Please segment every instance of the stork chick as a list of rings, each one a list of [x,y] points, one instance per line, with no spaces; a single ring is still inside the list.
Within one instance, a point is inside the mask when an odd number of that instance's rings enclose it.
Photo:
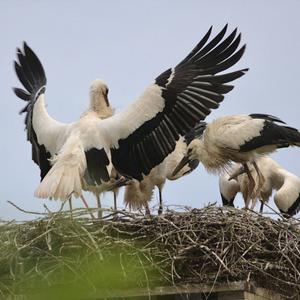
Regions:
[[[256,162],[265,180],[263,185],[259,191],[258,198],[252,199],[252,204],[251,209],[254,209],[257,199],[261,201],[260,211],[262,214],[264,203],[267,203],[272,194],[273,190],[275,190],[274,201],[278,209],[286,216],[294,216],[300,209],[300,178],[294,174],[282,168],[279,164],[269,157],[263,156],[258,158]],[[220,192],[223,200],[223,205],[233,205],[234,198],[238,192],[241,192],[245,200],[247,199],[249,180],[246,174],[239,175],[235,180],[228,180],[231,176],[225,173],[220,176],[219,181]],[[251,166],[250,170],[257,185],[258,177],[253,166]],[[230,171],[235,172],[239,170],[242,166],[236,163]]]
[[[264,180],[262,175],[255,161],[260,155],[270,153],[279,148],[294,146],[300,146],[300,134],[297,129],[282,125],[278,125],[276,122],[285,123],[274,116],[262,114],[253,114],[249,115],[237,115],[221,117],[215,120],[207,126],[201,139],[196,139],[189,144],[187,154],[174,170],[173,174],[175,174],[186,164],[191,160],[198,159],[205,167],[210,172],[219,173],[229,168],[232,161],[242,164],[249,178],[249,194],[245,204],[247,209],[249,205],[250,199],[255,197],[263,184]],[[255,191],[255,182],[247,164],[253,165],[259,178],[258,187]]]

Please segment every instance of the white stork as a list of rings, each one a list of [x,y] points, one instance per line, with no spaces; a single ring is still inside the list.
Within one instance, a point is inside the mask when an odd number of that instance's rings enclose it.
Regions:
[[[230,179],[231,175],[230,174],[231,172],[235,172],[239,170],[241,166],[240,164],[235,164],[231,169],[230,167],[230,172],[222,172],[219,177],[219,188],[222,200],[222,201],[223,206],[229,206],[234,207],[234,200],[237,194],[237,193],[241,192],[240,183],[239,184],[238,180],[241,176],[236,177],[238,178]],[[246,200],[246,198],[243,199]]]
[[[151,200],[155,186],[159,189],[159,204],[158,215],[162,214],[163,208],[162,190],[167,179],[172,181],[180,178],[190,173],[197,168],[199,161],[195,159],[181,169],[175,176],[172,174],[174,169],[184,156],[186,153],[189,143],[196,138],[200,138],[206,126],[206,122],[199,122],[189,133],[182,137],[177,141],[175,149],[172,153],[168,155],[162,163],[152,169],[150,173],[139,182],[135,180],[127,185],[125,189],[124,203],[131,209],[139,209],[146,208],[146,213],[150,213],[148,204]]]
[[[33,159],[40,167],[42,180],[35,193],[37,197],[67,200],[71,195],[80,196],[82,192],[82,180],[87,172],[93,182],[99,184],[110,180],[111,162],[119,174],[142,181],[143,176],[149,174],[152,168],[161,163],[167,155],[173,151],[179,136],[187,133],[199,120],[203,120],[210,112],[218,107],[225,94],[232,90],[234,86],[226,84],[246,74],[246,69],[223,74],[218,74],[234,65],[243,56],[245,45],[238,49],[241,37],[236,29],[225,38],[227,24],[214,38],[208,41],[211,33],[211,28],[190,54],[173,69],[168,69],[156,78],[154,83],[149,86],[140,97],[123,111],[105,119],[99,119],[96,113],[91,111],[83,115],[79,121],[69,124],[65,124],[55,120],[47,113],[45,101],[46,79],[43,67],[35,53],[24,42],[24,49],[17,51],[18,60],[15,64],[16,74],[26,90],[16,88],[15,92],[18,97],[26,101],[27,105],[21,112],[26,113],[25,121],[28,139],[31,143]],[[94,100],[103,103],[108,103],[107,94],[109,88],[102,82],[102,87]]]
[[[293,146],[300,146],[300,134],[298,130],[294,128],[282,125],[278,125],[276,122],[285,123],[275,116],[260,114],[253,114],[249,115],[239,115],[227,116],[218,118],[208,125],[203,134],[202,139],[196,139],[189,144],[187,154],[178,165],[174,171],[174,175],[187,163],[191,160],[198,159],[205,167],[210,172],[218,172],[228,169],[232,161],[242,163],[245,171],[249,179],[249,194],[245,205],[248,209],[250,199],[256,197],[255,193],[259,190],[264,181],[263,177],[255,161],[260,155],[270,153],[279,148]],[[253,164],[259,178],[257,190],[255,191],[255,182],[252,176],[247,163]],[[233,174],[233,177],[237,174]]]
[[[263,213],[263,204],[267,202],[271,196],[274,189],[276,192],[274,195],[274,201],[280,212],[287,216],[294,216],[300,209],[300,178],[294,174],[282,168],[279,164],[269,157],[263,156],[258,158],[256,162],[265,180],[259,191],[258,197],[261,201],[260,213]],[[230,175],[223,173],[219,179],[219,184],[223,205],[229,205],[234,206],[233,202],[235,197],[238,192],[242,193],[245,200],[247,199],[249,180],[245,173],[240,175],[235,179],[229,181]],[[239,164],[235,164],[229,172],[240,173],[239,171],[242,166]],[[257,185],[258,177],[252,165],[250,170]],[[257,198],[256,198],[251,200],[253,201],[251,209],[254,209]]]

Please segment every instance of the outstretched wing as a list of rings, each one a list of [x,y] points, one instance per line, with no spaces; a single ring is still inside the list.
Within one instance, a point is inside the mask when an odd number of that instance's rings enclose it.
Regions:
[[[49,116],[46,110],[44,100],[44,95],[46,88],[46,76],[42,64],[34,52],[33,52],[24,41],[24,50],[17,48],[17,56],[18,60],[14,62],[15,70],[18,77],[25,89],[15,88],[13,89],[16,95],[27,103],[25,107],[20,112],[20,114],[25,113],[25,126],[27,133],[27,139],[32,145],[32,159],[40,168],[42,180],[51,167],[50,164],[49,159],[53,154],[57,153],[61,145],[64,140],[64,136],[67,130],[68,126],[55,120]]]
[[[166,156],[174,150],[179,135],[183,136],[201,120],[205,119],[212,109],[216,109],[224,98],[224,95],[233,89],[233,85],[226,84],[244,75],[247,69],[224,74],[216,75],[229,68],[239,61],[245,50],[245,45],[238,50],[241,34],[237,35],[237,28],[224,39],[227,28],[227,25],[208,43],[212,27],[186,58],[173,69],[168,69],[155,79],[155,83],[146,89],[143,95],[123,112],[116,115],[109,119],[104,120],[102,128],[110,135],[112,159],[115,168],[122,174],[141,180],[143,174],[147,175],[153,167],[161,163]]]

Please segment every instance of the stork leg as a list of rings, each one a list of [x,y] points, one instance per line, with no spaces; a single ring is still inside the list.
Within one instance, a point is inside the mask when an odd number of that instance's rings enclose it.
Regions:
[[[114,220],[118,219],[118,215],[116,211],[117,211],[117,193],[116,189],[113,190],[114,204],[114,210],[115,212],[113,218]]]
[[[260,202],[261,200],[260,211],[259,211],[261,215],[263,212],[264,203],[261,199]]]
[[[83,203],[90,215],[92,219],[95,219],[94,215],[90,212],[90,209],[84,197],[83,196],[82,194],[80,197]]]
[[[68,200],[69,204],[71,218],[73,218],[73,214],[72,201],[72,196],[70,196]]]
[[[254,161],[253,160],[253,165],[258,175],[258,184],[256,192],[256,196],[258,196],[265,181],[265,179],[258,166],[256,162]]]
[[[113,190],[114,204],[114,209],[116,212],[117,208],[117,194],[116,190]]]
[[[97,204],[98,211],[97,215],[98,219],[101,219],[103,216],[102,209],[100,208],[102,208],[101,204],[100,195],[98,194],[96,194]]]
[[[255,187],[255,181],[251,173],[247,164],[248,163],[244,163],[243,165],[246,173],[249,179],[249,184],[247,196],[245,200],[245,208],[248,208],[250,203],[251,198]]]
[[[163,211],[163,205],[162,194],[162,190],[161,186],[158,187],[159,191],[159,202],[158,215],[161,215]]]

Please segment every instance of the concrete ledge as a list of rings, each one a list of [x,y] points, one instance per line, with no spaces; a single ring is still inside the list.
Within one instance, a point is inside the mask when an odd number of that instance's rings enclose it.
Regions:
[[[216,284],[213,286],[197,284],[190,284],[149,288],[150,289],[144,288],[138,289],[97,291],[94,296],[88,299],[139,299],[137,300],[150,299],[156,300],[160,299],[177,300],[181,299],[198,300],[206,299],[207,300],[284,300],[281,296],[269,290],[256,286],[255,282],[249,282],[241,281],[224,284]],[[298,298],[293,300],[298,300]]]

